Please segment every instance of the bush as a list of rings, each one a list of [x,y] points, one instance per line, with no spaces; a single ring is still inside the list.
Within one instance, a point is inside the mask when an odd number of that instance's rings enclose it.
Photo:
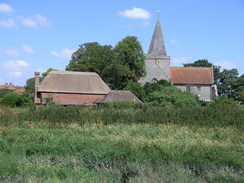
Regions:
[[[11,107],[16,107],[18,100],[19,102],[20,97],[17,93],[13,92],[9,92],[11,93],[8,93],[3,97],[2,102],[4,105]]]
[[[188,92],[183,92],[175,87],[173,86],[164,86],[161,91],[157,91],[150,93],[149,93],[147,101],[148,102],[153,105],[158,105],[165,106],[169,105],[180,106],[194,106],[199,105],[199,103],[196,97],[190,93]]]
[[[13,90],[7,89],[0,89],[0,98],[3,98],[7,93],[14,92]]]
[[[127,109],[132,108],[135,104],[133,102],[129,101],[122,101],[120,102],[107,102],[103,104],[104,107],[109,108],[123,109]]]
[[[26,106],[30,106],[34,105],[33,100],[33,95],[32,94],[28,92],[24,92],[22,95],[21,94],[18,102],[17,105],[22,107]]]
[[[144,90],[140,83],[131,81],[129,81],[127,85],[124,89],[125,90],[130,91],[141,100],[144,101],[146,97],[145,91]]]

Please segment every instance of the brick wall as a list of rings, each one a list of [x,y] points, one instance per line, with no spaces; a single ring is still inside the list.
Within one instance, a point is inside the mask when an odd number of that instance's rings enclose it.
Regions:
[[[44,98],[49,96],[53,97],[54,100],[56,104],[69,105],[69,104],[78,105],[95,105],[96,100],[105,96],[104,94],[78,94],[60,93],[41,93],[41,104],[44,104]]]

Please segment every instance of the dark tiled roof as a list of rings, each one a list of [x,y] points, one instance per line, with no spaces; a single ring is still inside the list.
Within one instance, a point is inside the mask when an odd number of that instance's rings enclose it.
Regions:
[[[97,100],[96,103],[113,102],[127,101],[131,101],[136,103],[140,103],[141,102],[134,94],[129,91],[112,90],[105,96],[106,97]]]
[[[170,70],[170,80],[171,80],[173,84],[212,84],[214,83],[213,68],[211,67],[171,67]]]

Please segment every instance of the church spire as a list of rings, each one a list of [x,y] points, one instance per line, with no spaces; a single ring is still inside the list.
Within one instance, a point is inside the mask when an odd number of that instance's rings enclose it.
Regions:
[[[157,21],[152,38],[149,49],[147,56],[152,57],[158,58],[157,57],[167,56],[167,54],[165,48],[163,37],[162,30],[160,22],[159,15]]]

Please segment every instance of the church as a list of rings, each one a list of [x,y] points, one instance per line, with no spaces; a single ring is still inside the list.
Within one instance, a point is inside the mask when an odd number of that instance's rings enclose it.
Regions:
[[[145,64],[146,70],[146,76],[139,81],[143,86],[147,82],[151,83],[156,82],[160,80],[166,80],[171,82],[175,86],[183,91],[187,91],[192,93],[198,96],[200,100],[208,101],[212,101],[217,95],[217,88],[214,82],[213,67],[170,67],[170,56],[168,56],[165,47],[161,25],[159,17],[158,17],[154,31],[152,37],[150,45],[148,52],[146,56]]]

